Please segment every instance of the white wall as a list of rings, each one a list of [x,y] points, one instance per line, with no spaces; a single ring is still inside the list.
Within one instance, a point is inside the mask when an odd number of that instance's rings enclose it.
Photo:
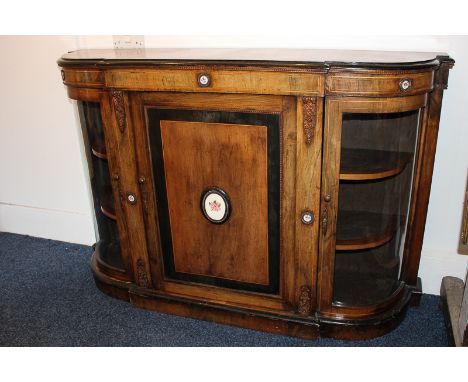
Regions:
[[[93,219],[77,116],[72,102],[67,100],[65,87],[61,83],[60,74],[55,62],[59,56],[69,50],[88,48],[112,48],[112,36],[27,37],[0,37],[0,49],[2,56],[0,63],[1,88],[0,93],[0,230],[85,244],[94,243]],[[448,52],[457,62],[450,74],[449,87],[445,94],[430,202],[420,270],[425,293],[438,294],[442,277],[446,275],[464,277],[468,257],[456,253],[461,220],[461,210],[468,166],[468,120],[464,115],[468,102],[468,37],[394,36],[302,36],[274,36],[213,37],[207,36],[145,36],[146,47],[281,47],[433,51]]]
[[[0,48],[2,55],[0,64],[0,230],[66,241],[90,244],[94,238],[93,224],[80,145],[80,137],[74,111],[73,103],[67,99],[65,89],[61,82],[60,72],[54,62],[67,50],[75,49],[77,39],[73,37],[0,37]]]

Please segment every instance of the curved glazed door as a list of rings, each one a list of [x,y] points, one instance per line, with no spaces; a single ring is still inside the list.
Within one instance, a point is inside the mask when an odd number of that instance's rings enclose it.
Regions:
[[[319,310],[326,315],[341,315],[346,318],[374,314],[398,300],[404,292],[404,283],[401,276],[406,257],[407,229],[411,217],[412,191],[415,186],[419,142],[423,125],[426,95],[390,99],[352,98],[328,99],[326,103],[326,118],[324,134],[324,160],[323,165],[320,251],[321,259],[319,274]]]
[[[101,115],[101,106],[100,102],[78,101],[78,108],[88,166],[96,220],[97,241],[95,249],[98,266],[116,278],[121,279],[128,279],[128,271],[131,267],[130,263],[122,253],[121,242],[119,234],[115,198],[112,188],[109,162],[106,147],[106,140],[105,125]]]

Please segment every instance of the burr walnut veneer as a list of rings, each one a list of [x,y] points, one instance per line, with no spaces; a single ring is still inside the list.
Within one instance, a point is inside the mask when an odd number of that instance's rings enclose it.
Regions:
[[[77,100],[87,154],[97,223],[98,237],[91,265],[97,286],[106,293],[143,308],[293,336],[313,339],[320,335],[341,338],[371,338],[389,331],[401,321],[410,302],[417,304],[422,289],[418,273],[443,94],[453,60],[444,54],[422,53],[293,50],[149,49],[145,50],[91,50],[66,53],[58,62],[70,98]]]

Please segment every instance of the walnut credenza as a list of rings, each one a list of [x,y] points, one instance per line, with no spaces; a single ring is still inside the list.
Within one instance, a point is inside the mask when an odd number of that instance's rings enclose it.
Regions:
[[[445,54],[380,52],[293,50],[151,49],[143,50],[91,50],[66,53],[58,62],[70,98],[77,100],[87,154],[98,232],[91,266],[97,286],[106,293],[143,308],[298,337],[372,338],[387,332],[400,323],[410,302],[417,305],[421,290],[418,273],[443,94],[454,61]]]

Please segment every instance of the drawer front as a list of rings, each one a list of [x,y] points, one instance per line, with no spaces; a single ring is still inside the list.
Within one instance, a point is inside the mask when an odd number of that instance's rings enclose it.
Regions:
[[[386,96],[390,97],[411,95],[424,93],[432,90],[434,75],[433,71],[419,72],[387,72],[375,73],[375,71],[362,73],[350,72],[332,72],[327,76],[326,85],[326,95],[351,95],[372,97],[375,96]]]
[[[290,72],[270,70],[261,71],[202,68],[198,69],[141,69],[137,70],[125,69],[115,69],[107,70],[105,74],[106,87],[132,90],[159,91],[200,92],[259,94],[288,95],[323,95],[324,87],[324,73],[310,72],[306,69]]]

